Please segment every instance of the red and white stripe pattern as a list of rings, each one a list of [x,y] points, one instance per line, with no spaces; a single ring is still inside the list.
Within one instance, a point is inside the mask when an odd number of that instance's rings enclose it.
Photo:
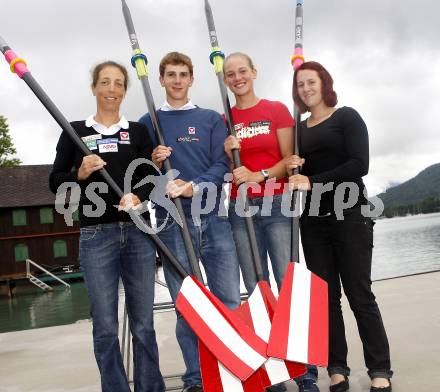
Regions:
[[[268,283],[266,282],[259,282],[252,293],[247,302],[243,304],[245,310],[242,316],[249,316],[249,320],[245,320],[248,325],[252,326],[255,333],[268,344],[271,328],[271,323],[276,305],[276,299]],[[304,365],[294,362],[289,363],[281,359],[275,358],[269,358],[264,365],[264,371],[261,376],[265,385],[268,386],[289,380],[305,373],[306,369]]]
[[[192,276],[188,276],[184,280],[176,301],[176,307],[191,327],[194,332],[213,354],[229,371],[241,380],[245,380],[253,374],[267,359],[266,352],[267,344],[260,338],[237,316],[223,304],[210,292]]]
[[[252,392],[265,389],[267,387],[299,376],[305,373],[306,369],[304,365],[273,358],[269,358],[262,368],[256,373],[243,382],[225,369],[221,363],[217,361],[213,355],[208,353],[206,348],[203,344],[199,343],[200,360],[204,390],[208,392]],[[246,324],[252,327],[258,336],[267,341],[269,337],[271,326],[271,319],[276,300],[269,286],[266,282],[259,282],[248,300],[233,312],[242,317]]]
[[[267,353],[270,356],[293,361],[321,366],[327,366],[328,358],[328,296],[327,283],[307,269],[304,264],[294,263],[289,263],[282,286],[273,318]]]
[[[199,349],[201,372],[203,384],[203,388],[205,392],[264,392],[266,387],[263,383],[260,375],[262,368],[253,374],[246,380],[242,381],[234,375],[219,362],[217,360],[211,352],[199,340]]]

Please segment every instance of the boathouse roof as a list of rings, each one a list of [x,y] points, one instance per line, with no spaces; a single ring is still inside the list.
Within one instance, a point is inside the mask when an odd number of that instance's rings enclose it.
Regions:
[[[10,168],[4,167],[0,167],[0,208],[25,207],[48,205],[53,205],[55,201],[55,195],[50,191],[48,183],[49,175],[52,169],[52,165],[48,164],[44,165],[23,165]]]

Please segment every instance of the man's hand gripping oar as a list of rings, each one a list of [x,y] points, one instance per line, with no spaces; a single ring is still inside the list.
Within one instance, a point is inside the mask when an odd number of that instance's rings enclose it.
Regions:
[[[197,279],[191,282],[191,289],[184,298],[180,297],[176,302],[176,306],[198,337],[220,361],[224,364],[227,369],[240,379],[245,380],[259,368],[265,361],[265,343],[230,310],[211,294],[209,300],[204,300],[194,297],[192,302],[188,301],[190,295],[196,288],[206,290],[201,283],[203,281],[198,261],[193,246],[191,237],[181,203],[180,198],[174,199],[183,226],[182,233],[191,267]],[[131,15],[125,0],[122,0],[122,9],[130,40],[133,51],[132,64],[135,68],[142,85],[148,106],[148,110],[159,145],[165,145],[162,130],[156,110],[148,79],[147,57],[141,52]],[[170,172],[172,168],[167,158],[163,163],[165,171]],[[219,312],[216,308],[221,309],[222,313]],[[182,309],[187,310],[183,314]],[[182,286],[185,293],[186,288]]]
[[[245,210],[245,221],[257,279],[257,285],[247,301],[234,311],[241,316],[266,343],[268,342],[272,316],[276,301],[268,282],[264,280],[261,260],[252,217],[247,213],[249,205],[247,194],[246,185],[243,185],[238,193]],[[253,392],[258,390],[258,381],[256,376],[243,383],[223,371],[221,362],[215,372],[209,373],[213,359],[201,344],[200,347],[201,368],[205,391],[233,391],[240,390]],[[218,80],[225,116],[229,134],[235,136],[230,105],[226,87],[223,80],[223,69],[224,55],[220,50],[212,12],[209,2],[205,0],[205,11],[212,51],[210,56],[210,60],[214,67]],[[270,358],[258,372],[260,388],[264,388],[290,379],[305,373],[305,366],[295,363],[288,363],[282,360]],[[234,168],[242,166],[240,157],[239,150],[232,150]],[[220,378],[221,390],[217,382]]]
[[[142,216],[134,210],[129,210],[130,214],[143,231],[148,233],[159,250],[164,254],[175,270],[184,279],[176,301],[176,307],[190,324],[199,338],[207,344],[219,358],[225,361],[233,373],[244,379],[248,377],[257,370],[266,359],[265,352],[265,343],[248,327],[200,283],[183,269],[178,261],[156,234],[152,230]],[[85,155],[91,155],[90,151],[77,134],[71,125],[33,77],[27,67],[26,62],[15,54],[0,36],[0,50],[4,55],[12,71],[24,80],[59,125],[69,136],[81,152]],[[112,189],[121,199],[123,192],[105,169],[101,169],[99,172]]]

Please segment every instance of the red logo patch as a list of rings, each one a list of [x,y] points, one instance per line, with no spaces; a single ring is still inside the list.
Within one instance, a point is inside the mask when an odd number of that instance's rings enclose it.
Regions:
[[[130,140],[129,136],[129,132],[120,132],[120,135],[121,141],[126,141]]]
[[[196,128],[194,127],[188,127],[188,133],[191,134],[195,134],[196,132]]]

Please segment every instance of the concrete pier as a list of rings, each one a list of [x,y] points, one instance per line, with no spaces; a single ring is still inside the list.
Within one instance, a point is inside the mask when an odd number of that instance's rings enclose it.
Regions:
[[[395,373],[393,380],[393,392],[428,392],[440,390],[440,272],[374,282],[373,289],[379,304],[390,341],[392,360],[392,367]],[[92,349],[91,323],[86,320],[71,325],[0,334],[0,392],[100,392],[99,376]],[[174,312],[156,313],[155,318],[161,365],[164,375],[182,373],[183,367],[180,352],[174,337]],[[349,365],[352,370],[350,378],[350,392],[369,392],[369,380],[364,366],[362,348],[354,318],[345,301],[343,305],[349,348]],[[320,369],[319,388],[323,391],[328,391],[328,378],[324,369]],[[169,388],[180,386],[180,379],[166,380]],[[295,384],[291,384],[288,391],[297,391]]]

